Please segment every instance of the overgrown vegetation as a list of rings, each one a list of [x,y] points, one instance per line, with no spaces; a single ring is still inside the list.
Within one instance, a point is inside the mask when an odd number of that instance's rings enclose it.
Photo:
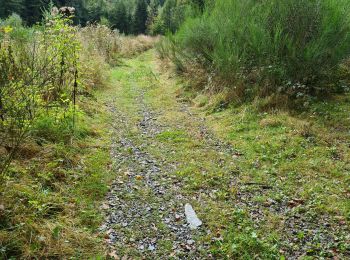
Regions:
[[[91,25],[84,28],[74,27],[72,13],[68,14],[52,6],[50,13],[46,11],[43,22],[31,27],[25,26],[18,15],[12,15],[8,19],[0,21],[0,193],[0,259],[22,258],[78,258],[103,257],[105,253],[101,239],[95,233],[101,222],[100,204],[108,190],[107,186],[111,179],[109,155],[108,111],[104,103],[110,96],[109,75],[110,67],[121,62],[121,57],[129,57],[152,47],[155,40],[146,36],[134,37],[125,37],[103,25]]]
[[[279,1],[246,1],[234,0],[232,1],[217,1],[213,4],[208,4],[203,15],[193,18],[188,18],[185,23],[177,33],[163,42],[159,48],[161,55],[169,58],[176,64],[178,69],[191,75],[196,74],[202,88],[206,87],[212,91],[222,91],[226,88],[231,96],[231,101],[250,100],[256,96],[265,96],[279,95],[280,99],[284,96],[289,99],[302,98],[303,102],[307,101],[305,96],[319,96],[339,89],[348,78],[339,78],[339,66],[349,57],[350,43],[350,27],[349,6],[347,1],[336,1],[332,0],[320,1],[297,0]]]
[[[53,0],[52,3],[64,11],[68,10],[67,6],[74,8],[75,12],[74,23],[84,26],[91,24],[102,24],[117,30],[124,34],[143,34],[148,33],[153,34],[163,34],[169,31],[174,32],[184,20],[187,11],[192,8],[199,9],[203,8],[204,2],[203,0],[105,0]],[[51,1],[33,0],[9,0],[4,2],[0,14],[0,18],[5,18],[14,13],[20,15],[24,20],[27,25],[33,25],[42,20],[42,9],[47,9]]]
[[[30,133],[36,131],[35,127],[37,118],[42,118],[45,114],[50,116],[57,125],[70,119],[71,124],[66,124],[72,133],[74,127],[78,81],[78,59],[79,43],[76,36],[76,29],[69,24],[71,20],[59,14],[54,16],[48,13],[42,26],[26,30],[21,24],[20,17],[14,16],[4,22],[1,42],[0,67],[1,80],[0,101],[0,110],[1,146],[5,147],[10,151],[8,156],[0,166],[2,175],[7,168],[8,164],[21,143]]]
[[[118,258],[117,253],[133,257],[164,256],[192,253],[198,242],[198,254],[220,259],[350,258],[349,222],[350,218],[349,159],[350,9],[348,0],[229,0],[148,0],[53,1],[59,8],[43,1],[8,0],[0,11],[0,152],[0,259],[27,259],[40,258],[89,259]],[[105,234],[97,234],[102,221],[101,205],[112,211],[119,207],[107,203],[119,201],[119,197],[103,202],[112,178],[123,186],[123,198],[130,208],[127,219],[137,218],[134,224],[110,222]],[[204,225],[192,240],[175,228],[178,223],[186,223],[181,205],[190,201]],[[114,137],[126,151],[112,150],[112,156],[119,168],[117,178],[110,158],[110,109],[118,119],[113,121]],[[116,246],[122,250],[107,252],[104,243],[115,238],[115,231],[121,231],[126,240]],[[171,61],[181,78],[169,73],[169,63],[163,61]],[[140,199],[146,211],[137,211],[134,201]],[[162,190],[167,184],[179,198]],[[150,230],[134,230],[140,222]],[[161,180],[144,178],[156,172]],[[179,241],[184,241],[174,246],[170,234]],[[152,49],[156,43],[160,60]],[[147,211],[152,213],[147,218],[139,215]],[[163,38],[146,36],[164,34]],[[156,239],[151,239],[144,234],[154,235]],[[42,13],[42,8],[51,10]]]

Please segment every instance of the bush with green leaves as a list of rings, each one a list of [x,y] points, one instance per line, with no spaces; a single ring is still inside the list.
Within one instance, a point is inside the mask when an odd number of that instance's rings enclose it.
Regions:
[[[22,26],[18,17],[15,15],[0,23],[0,146],[5,147],[9,152],[7,156],[2,156],[0,163],[0,174],[4,172],[19,146],[31,132],[36,120],[45,110],[47,114],[51,109],[67,111],[73,106],[75,108],[78,80],[79,54],[80,44],[76,37],[77,29],[72,24],[71,18],[60,14],[52,14],[46,11],[45,18],[42,24],[31,28],[26,28]]]
[[[243,82],[245,86],[245,95],[253,96],[258,95],[269,95],[279,91],[291,96],[298,92],[315,95],[327,90],[328,83],[335,80],[333,75],[341,62],[349,56],[350,50],[350,6],[348,0],[273,0],[269,1],[241,0],[235,0],[229,1],[219,0],[207,8],[203,15],[196,18],[188,18],[177,34],[170,41],[168,55],[178,63],[181,56],[182,65],[190,64],[194,61],[219,77],[227,85],[233,85],[237,82]]]

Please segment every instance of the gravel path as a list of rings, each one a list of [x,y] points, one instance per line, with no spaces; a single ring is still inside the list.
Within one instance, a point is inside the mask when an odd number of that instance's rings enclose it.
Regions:
[[[198,230],[191,230],[185,216],[185,204],[198,199],[203,193],[209,198],[214,191],[205,187],[189,198],[184,195],[181,181],[173,175],[180,163],[175,160],[172,164],[164,160],[158,159],[147,152],[149,147],[157,147],[156,136],[172,127],[158,122],[162,112],[150,110],[145,101],[146,91],[135,82],[132,88],[134,95],[133,105],[137,108],[135,114],[139,119],[137,123],[129,118],[130,114],[124,114],[115,101],[108,105],[114,117],[111,156],[114,162],[114,168],[117,174],[102,209],[105,213],[105,221],[100,230],[105,237],[111,257],[118,259],[122,256],[126,259],[211,259],[215,258],[208,253],[210,245],[198,243],[203,239],[196,239],[204,236],[211,237],[208,228],[204,223]],[[226,184],[237,188],[237,194],[227,199],[227,205],[232,205],[232,211],[245,209],[248,213],[255,229],[259,230],[269,222],[268,214],[272,214],[280,219],[278,231],[281,235],[279,243],[280,253],[288,259],[299,259],[322,249],[326,254],[322,257],[327,258],[338,255],[334,248],[339,248],[349,237],[349,227],[341,225],[327,216],[321,216],[309,214],[306,202],[294,198],[284,197],[279,201],[269,200],[265,202],[260,202],[253,199],[258,196],[271,197],[271,194],[279,193],[283,194],[282,185],[277,179],[271,183],[247,183],[242,180],[240,174],[231,174]],[[203,147],[195,149],[203,149],[217,152],[221,158],[216,162],[219,168],[223,169],[237,160],[244,159],[244,151],[238,151],[229,144],[217,138],[207,129],[205,119],[193,113],[188,104],[182,102],[177,109],[192,121],[191,130],[198,132],[203,143]],[[177,120],[176,128],[186,131],[186,127]],[[211,238],[214,243],[218,238]],[[301,207],[304,211],[300,212]]]
[[[144,151],[145,146],[152,145],[152,138],[162,130],[162,126],[157,125],[156,114],[148,108],[144,102],[144,92],[140,91],[135,103],[140,105],[139,113],[141,120],[137,126],[143,140],[141,145],[135,144],[132,138],[128,137],[127,130],[131,127],[127,118],[115,107],[110,107],[115,116],[114,129],[116,138],[113,142],[111,154],[114,161],[116,169],[124,169],[111,186],[106,203],[102,207],[106,214],[106,220],[100,230],[105,233],[110,252],[118,252],[118,254],[137,256],[148,259],[170,259],[203,259],[203,246],[195,243],[194,236],[199,235],[203,230],[191,230],[184,214],[184,206],[188,201],[181,193],[181,185],[167,173],[172,171],[173,167],[155,159],[151,155]]]

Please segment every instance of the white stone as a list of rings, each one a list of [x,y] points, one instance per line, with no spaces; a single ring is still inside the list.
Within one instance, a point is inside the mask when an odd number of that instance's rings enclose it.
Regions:
[[[187,221],[189,224],[191,229],[196,229],[200,226],[202,225],[202,221],[198,218],[193,208],[190,204],[187,203],[185,206],[185,213]]]

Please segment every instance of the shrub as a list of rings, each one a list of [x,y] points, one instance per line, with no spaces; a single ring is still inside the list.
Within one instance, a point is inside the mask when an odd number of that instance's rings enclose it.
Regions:
[[[29,134],[36,118],[40,115],[42,110],[49,111],[54,108],[60,108],[66,111],[75,106],[78,83],[78,57],[79,43],[76,38],[76,28],[72,26],[72,21],[68,18],[58,14],[53,16],[47,11],[43,24],[39,25],[32,29],[28,29],[22,26],[20,20],[16,15],[1,23],[0,28],[0,140],[0,146],[5,147],[10,151],[6,158],[0,158],[0,179],[17,149]]]
[[[287,93],[291,96],[298,92],[306,92],[310,94],[317,94],[317,89],[334,79],[333,74],[341,62],[350,55],[350,7],[347,0],[283,0],[260,1],[250,0],[234,0],[230,1],[218,0],[212,8],[206,10],[202,16],[188,19],[175,36],[174,47],[167,49],[171,52],[176,51],[176,55],[169,55],[178,62],[180,56],[183,63],[189,64],[195,60],[211,72],[215,72],[228,85],[234,85],[234,81],[245,82],[246,90],[244,95],[269,95],[274,92],[281,91]],[[261,86],[252,90],[253,85]],[[328,90],[324,87],[320,91]]]

